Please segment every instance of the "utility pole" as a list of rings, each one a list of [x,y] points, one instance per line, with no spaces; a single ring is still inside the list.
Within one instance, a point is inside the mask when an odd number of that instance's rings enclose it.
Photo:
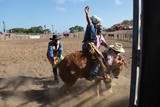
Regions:
[[[54,28],[52,24],[52,33],[54,33]]]
[[[3,30],[4,34],[6,32],[6,28],[4,20],[3,22]]]

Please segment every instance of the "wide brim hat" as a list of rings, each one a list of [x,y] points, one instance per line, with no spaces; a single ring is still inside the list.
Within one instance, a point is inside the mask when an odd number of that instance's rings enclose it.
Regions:
[[[49,39],[51,40],[57,40],[61,39],[61,36],[59,35],[54,34],[52,37],[52,38]]]
[[[125,51],[122,44],[120,43],[116,43],[113,45],[109,45],[109,47],[116,51],[123,53],[125,53]]]

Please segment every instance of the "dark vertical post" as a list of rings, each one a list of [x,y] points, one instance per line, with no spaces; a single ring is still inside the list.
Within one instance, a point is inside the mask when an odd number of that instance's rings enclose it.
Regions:
[[[142,59],[141,63],[141,67],[140,71],[141,71],[140,83],[139,100],[138,107],[160,107],[160,101],[159,103],[160,96],[159,92],[160,90],[160,86],[159,88],[160,82],[160,41],[160,32],[159,28],[160,22],[160,17],[159,13],[160,7],[160,1],[158,0],[143,0],[143,4],[142,9],[143,9],[142,22],[143,26],[142,35],[142,40],[141,55]]]
[[[131,81],[130,94],[130,98],[129,107],[134,107],[135,93],[136,88],[136,84],[137,68],[137,56],[138,40],[138,32],[139,28],[138,27],[139,23],[138,25],[139,21],[139,0],[134,0],[133,3],[133,36],[132,51],[132,61],[131,76]]]
[[[5,34],[6,30],[6,26],[4,20],[3,22],[3,31]]]

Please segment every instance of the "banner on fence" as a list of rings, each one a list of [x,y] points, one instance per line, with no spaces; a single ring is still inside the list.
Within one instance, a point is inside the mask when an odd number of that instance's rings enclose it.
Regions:
[[[38,35],[30,35],[29,38],[32,39],[39,39],[41,37]]]

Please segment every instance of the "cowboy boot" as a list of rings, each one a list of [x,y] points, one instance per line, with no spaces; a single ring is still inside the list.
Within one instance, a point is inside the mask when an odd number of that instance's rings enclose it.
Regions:
[[[54,80],[54,81],[58,81],[57,68],[53,68]]]

